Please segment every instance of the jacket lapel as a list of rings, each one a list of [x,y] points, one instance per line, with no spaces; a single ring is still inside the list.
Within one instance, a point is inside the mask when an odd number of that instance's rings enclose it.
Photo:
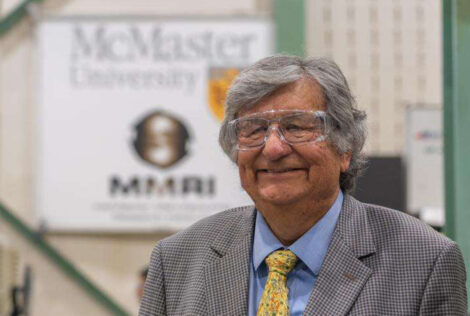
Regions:
[[[305,310],[304,315],[344,315],[348,313],[358,296],[366,282],[372,273],[371,269],[361,262],[361,258],[371,255],[375,252],[375,247],[370,230],[368,226],[366,211],[363,205],[350,196],[346,195],[343,206],[334,234],[317,280],[311,294]]]
[[[227,225],[227,227],[221,227],[221,232],[218,237],[214,241],[211,247],[218,257],[205,268],[205,276],[208,307],[208,315],[248,315],[249,274],[250,254],[252,246],[254,219],[255,214],[254,208],[250,208],[247,216],[243,218],[234,225]]]

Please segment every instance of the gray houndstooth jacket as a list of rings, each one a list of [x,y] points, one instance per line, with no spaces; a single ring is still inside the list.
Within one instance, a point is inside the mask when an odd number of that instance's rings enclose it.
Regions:
[[[467,306],[466,289],[466,275],[462,255],[456,244],[419,221],[403,213],[377,206],[362,203],[345,194],[343,207],[325,259],[303,315],[465,315]],[[255,211],[254,207],[240,207],[216,214],[197,223],[188,229],[159,242],[152,253],[149,271],[139,315],[248,315],[248,303],[250,251],[252,246]]]

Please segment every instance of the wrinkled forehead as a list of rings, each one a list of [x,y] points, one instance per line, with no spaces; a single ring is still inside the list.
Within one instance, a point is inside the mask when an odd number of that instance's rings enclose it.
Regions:
[[[326,111],[326,103],[322,88],[320,86],[317,81],[312,78],[304,77],[298,80],[282,86],[262,98],[256,103],[248,108],[243,108],[238,111],[238,117],[271,111],[275,112],[276,111]]]

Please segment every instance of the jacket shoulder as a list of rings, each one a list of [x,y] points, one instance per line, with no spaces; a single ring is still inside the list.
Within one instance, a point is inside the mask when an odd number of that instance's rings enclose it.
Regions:
[[[250,232],[254,223],[255,210],[254,206],[243,206],[226,210],[207,217],[199,221],[187,228],[173,235],[159,241],[162,251],[165,252],[169,250],[177,253],[182,251],[185,253],[197,251],[199,249],[206,248],[215,241],[221,238],[230,238],[235,239],[238,235],[243,235]]]
[[[395,248],[404,248],[413,251],[424,252],[430,252],[436,255],[445,248],[455,244],[456,243],[444,235],[438,232],[427,224],[417,218],[403,212],[396,210],[376,205],[363,203],[367,216],[369,224],[377,241],[376,245],[386,245]]]
[[[345,225],[350,231],[354,231],[353,235],[361,237],[354,240],[357,244],[373,244],[374,250],[360,259],[371,270],[372,274],[354,308],[358,314],[363,314],[365,310],[377,315],[393,314],[398,311],[402,314],[416,314],[463,315],[466,310],[465,268],[462,255],[456,243],[418,219],[399,211],[376,205],[361,203],[349,196],[343,210],[347,215],[347,224],[352,223],[360,225]],[[381,302],[372,307],[370,301]],[[355,231],[349,227],[356,227]]]

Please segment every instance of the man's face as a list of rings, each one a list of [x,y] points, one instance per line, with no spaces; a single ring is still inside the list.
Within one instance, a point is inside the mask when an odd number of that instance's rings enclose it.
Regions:
[[[241,181],[243,187],[258,206],[265,204],[278,205],[288,205],[293,203],[322,201],[334,198],[339,190],[339,180],[340,172],[346,171],[349,166],[349,155],[340,156],[326,140],[321,142],[290,145],[281,140],[275,130],[271,132],[263,147],[238,152],[238,164]],[[239,117],[272,110],[288,110],[325,111],[325,100],[320,86],[312,79],[304,78],[280,88],[250,109],[240,113]]]

